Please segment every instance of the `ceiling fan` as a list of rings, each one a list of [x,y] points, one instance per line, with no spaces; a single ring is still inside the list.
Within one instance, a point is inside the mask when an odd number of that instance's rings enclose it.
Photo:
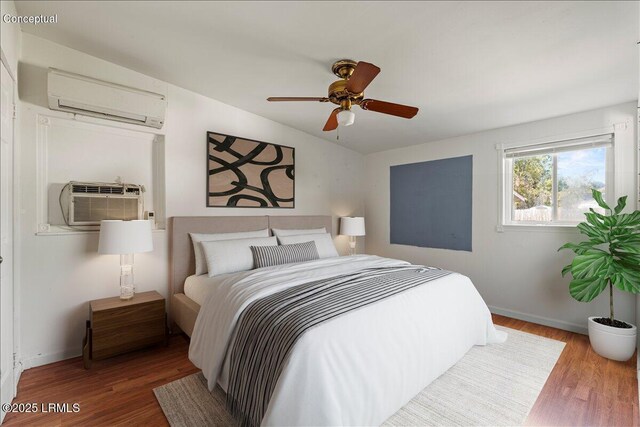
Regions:
[[[333,131],[339,126],[349,126],[354,123],[355,115],[351,110],[352,105],[359,105],[362,109],[405,118],[409,119],[415,117],[419,108],[371,99],[364,98],[364,91],[380,71],[379,67],[367,62],[343,59],[336,62],[332,65],[332,72],[341,79],[329,85],[327,97],[270,97],[266,100],[271,102],[292,101],[331,102],[339,106],[332,111],[322,131]]]

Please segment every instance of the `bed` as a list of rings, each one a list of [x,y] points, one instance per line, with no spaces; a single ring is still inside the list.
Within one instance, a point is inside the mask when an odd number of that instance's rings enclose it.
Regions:
[[[184,288],[186,280],[195,274],[195,258],[189,233],[228,233],[259,230],[267,228],[300,229],[324,228],[333,234],[333,220],[331,216],[204,216],[189,216],[185,217],[171,217],[169,221],[170,243],[170,272],[169,291],[170,295],[169,308],[169,316],[173,331],[177,328],[190,337],[192,333],[200,307],[198,303],[186,295]]]
[[[191,337],[189,358],[202,370],[210,389],[219,386],[227,393],[227,405],[245,425],[380,425],[431,382],[460,360],[472,346],[502,341],[507,337],[494,328],[488,308],[469,279],[463,275],[434,268],[413,266],[403,261],[365,255],[319,259],[302,263],[281,265],[213,277],[201,276],[193,277],[194,263],[189,232],[212,233],[250,231],[268,228],[333,228],[331,216],[259,216],[253,217],[176,217],[171,220],[171,318],[179,328]],[[185,283],[193,299],[184,293]],[[352,301],[351,294],[360,296]]]

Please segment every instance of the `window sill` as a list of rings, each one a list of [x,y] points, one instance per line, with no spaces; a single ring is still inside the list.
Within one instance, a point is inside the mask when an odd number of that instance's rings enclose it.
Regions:
[[[545,224],[503,224],[495,226],[498,233],[509,232],[546,232],[559,233],[557,232],[566,233],[578,233],[577,225],[565,224],[551,224],[553,225]]]
[[[51,226],[49,231],[40,231],[35,233],[36,236],[66,236],[71,235],[94,234],[99,234],[99,229],[93,230],[72,230],[65,228],[61,227]],[[165,232],[165,228],[156,228],[152,229],[152,233],[161,233]]]

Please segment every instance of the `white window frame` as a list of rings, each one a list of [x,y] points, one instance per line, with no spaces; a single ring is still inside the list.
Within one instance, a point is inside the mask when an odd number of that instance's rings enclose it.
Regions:
[[[575,134],[562,137],[532,141],[526,143],[496,144],[499,164],[498,224],[496,229],[500,232],[510,229],[521,229],[552,230],[563,229],[574,230],[579,221],[563,221],[553,220],[549,222],[543,221],[512,221],[513,197],[513,191],[512,158],[508,157],[509,153],[530,151],[547,148],[553,153],[553,149],[557,148],[556,152],[565,151],[567,147],[588,147],[607,146],[605,162],[606,171],[605,180],[605,201],[610,205],[615,199],[614,173],[615,143],[615,136],[614,127],[593,132]],[[557,157],[553,155],[553,189],[552,202],[553,218],[557,218]],[[601,140],[609,137],[611,141],[608,145],[602,144]]]

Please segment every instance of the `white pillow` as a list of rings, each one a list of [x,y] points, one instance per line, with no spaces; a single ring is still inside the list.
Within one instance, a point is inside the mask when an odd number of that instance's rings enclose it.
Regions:
[[[261,230],[244,232],[222,233],[209,234],[201,233],[189,233],[193,243],[195,258],[195,274],[199,275],[207,273],[207,264],[201,244],[204,241],[213,241],[232,240],[263,237],[269,237],[269,230],[266,229]]]
[[[334,245],[332,237],[329,233],[324,233],[320,234],[310,234],[278,237],[279,244],[291,244],[302,243],[311,241],[315,242],[319,257],[320,259],[340,256],[339,255]]]
[[[254,268],[253,255],[250,246],[277,246],[277,237],[262,238],[254,238],[231,240],[207,241],[201,242],[208,269],[208,276],[211,277],[222,274],[231,273],[250,270]]]
[[[299,235],[322,234],[327,232],[325,227],[315,229],[272,229],[273,234],[277,237],[281,237]]]

